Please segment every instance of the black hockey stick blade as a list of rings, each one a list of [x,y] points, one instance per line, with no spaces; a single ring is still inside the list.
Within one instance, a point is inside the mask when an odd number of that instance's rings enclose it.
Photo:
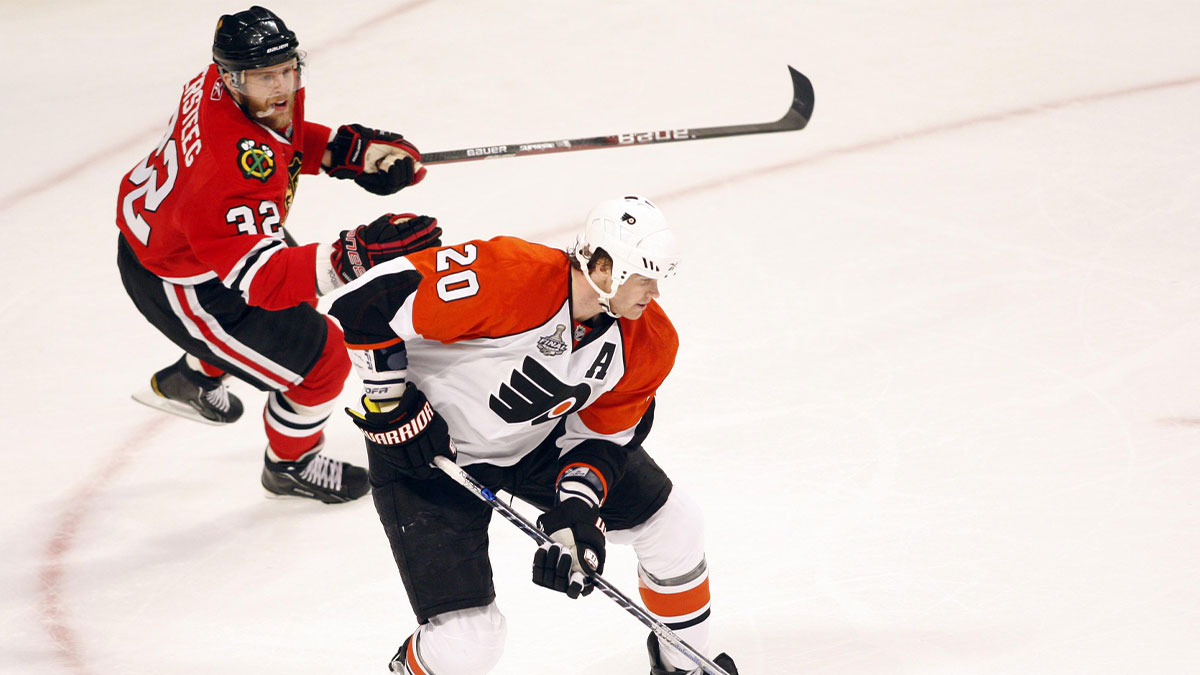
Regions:
[[[815,102],[813,86],[807,77],[788,65],[793,87],[792,103],[784,116],[774,122],[699,128],[685,128],[651,131],[622,133],[595,137],[476,147],[454,150],[423,153],[422,162],[426,165],[498,158],[654,144],[805,129],[811,117]]]

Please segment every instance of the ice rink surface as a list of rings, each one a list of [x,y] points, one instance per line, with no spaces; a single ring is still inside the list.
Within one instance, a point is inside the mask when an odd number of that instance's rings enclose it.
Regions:
[[[716,648],[733,654],[743,675],[830,674],[1194,673],[1200,671],[1200,74],[1200,4],[1181,1],[907,2],[656,2],[427,0],[271,3],[309,50],[308,118],[333,125],[357,122],[401,132],[427,151],[646,130],[771,121],[787,109],[788,63],[811,77],[818,102],[804,132],[431,167],[424,184],[384,199],[320,176],[303,179],[288,227],[302,241],[331,241],[338,231],[392,210],[437,214],[450,242],[507,233],[563,245],[595,201],[635,191],[656,199],[686,241],[689,256],[661,299],[683,338],[679,359],[661,394],[649,451],[706,509]],[[266,498],[257,481],[264,443],[257,390],[235,383],[251,414],[227,429],[198,425],[136,405],[128,395],[178,355],[134,310],[115,271],[115,194],[120,176],[154,146],[185,82],[206,64],[216,16],[245,8],[233,2],[0,2],[1,111],[0,224],[3,229],[3,507],[0,511],[0,673],[43,675],[377,673],[415,624],[370,500],[335,507]],[[644,628],[599,594],[574,603],[529,584],[530,542],[499,519],[491,530],[498,600],[509,621],[508,650],[494,673],[645,673]],[[358,431],[337,415],[327,430],[332,455],[365,462]],[[637,585],[630,551],[612,549],[606,576],[633,595]],[[353,377],[342,399],[353,405],[359,387]]]

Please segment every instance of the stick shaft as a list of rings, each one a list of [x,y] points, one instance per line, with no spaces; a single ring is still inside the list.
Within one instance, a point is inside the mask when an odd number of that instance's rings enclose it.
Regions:
[[[591,137],[484,146],[454,150],[422,153],[422,164],[436,164],[577,151],[686,141],[804,129],[810,119],[815,101],[812,85],[808,78],[789,66],[793,87],[792,104],[782,118],[773,122],[697,128],[681,128],[652,131],[629,132]]]
[[[659,620],[627,597],[618,589],[599,575],[592,575],[591,580],[603,593],[636,618],[658,636],[673,646],[711,675],[730,675],[726,671],[699,652]],[[437,456],[434,461],[437,467],[453,480],[479,498],[540,545],[554,542],[525,517],[497,499],[493,492],[478,482],[463,469],[445,456]]]

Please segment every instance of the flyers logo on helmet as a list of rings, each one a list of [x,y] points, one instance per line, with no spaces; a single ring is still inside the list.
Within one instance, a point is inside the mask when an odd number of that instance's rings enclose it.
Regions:
[[[275,152],[267,145],[258,143],[251,139],[242,138],[238,143],[238,147],[241,152],[238,157],[238,165],[245,178],[258,180],[265,183],[275,171]]]

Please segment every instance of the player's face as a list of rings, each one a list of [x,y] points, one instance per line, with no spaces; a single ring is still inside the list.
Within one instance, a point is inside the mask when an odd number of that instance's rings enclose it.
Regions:
[[[623,317],[631,319],[638,319],[652,300],[660,296],[658,281],[635,273],[625,283],[621,284],[613,298],[609,301],[609,305],[613,312]]]
[[[248,70],[240,72],[240,82],[234,89],[239,95],[253,119],[273,129],[280,130],[286,129],[292,122],[295,109],[295,95],[300,85],[300,78],[298,61],[294,59],[286,63],[271,67]],[[227,80],[227,84],[231,84],[231,80]]]

